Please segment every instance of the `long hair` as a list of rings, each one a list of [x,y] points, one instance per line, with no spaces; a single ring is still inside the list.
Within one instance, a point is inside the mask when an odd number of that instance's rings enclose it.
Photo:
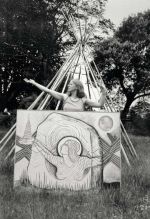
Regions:
[[[72,81],[75,85],[77,89],[77,97],[80,98],[86,97],[86,95],[84,91],[84,87],[82,82],[81,81],[77,79],[73,79]],[[68,92],[69,97],[71,94],[71,92]]]

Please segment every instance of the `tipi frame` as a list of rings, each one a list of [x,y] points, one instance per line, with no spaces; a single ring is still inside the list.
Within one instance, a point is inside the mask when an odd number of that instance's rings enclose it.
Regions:
[[[90,48],[87,43],[96,26],[98,21],[97,20],[93,28],[89,34],[88,31],[87,25],[85,21],[84,34],[82,30],[80,21],[77,23],[75,19],[74,19],[72,15],[67,16],[67,13],[63,12],[64,17],[66,18],[73,32],[77,42],[66,61],[64,63],[47,86],[48,89],[57,90],[64,79],[65,81],[64,85],[62,89],[62,93],[64,93],[69,82],[73,78],[78,78],[82,81],[82,77],[87,78],[85,83],[87,88],[87,93],[88,97],[93,99],[98,100],[100,95],[100,84],[105,86],[103,80],[99,71],[94,61],[90,62],[88,59]],[[124,157],[128,166],[131,166],[130,157],[137,158],[137,154],[131,141],[122,123],[121,124],[121,129],[122,137],[124,140],[125,144],[121,144],[121,149]],[[48,94],[44,96],[45,92],[42,92],[37,98],[30,106],[27,110],[33,110],[38,103],[37,110],[41,110],[46,109],[47,105],[50,101],[51,96]],[[1,147],[0,148],[0,153],[4,150],[11,140],[15,135],[16,127],[15,123],[11,128],[1,140],[0,143]],[[111,97],[107,95],[106,99],[105,108],[106,112],[116,112],[116,110]],[[8,153],[5,159],[7,159],[13,154],[15,147],[14,142],[11,149]],[[59,100],[55,109],[58,110],[60,106],[60,102]],[[82,67],[80,62],[82,58]],[[76,33],[76,29],[78,30],[78,34]],[[82,69],[84,65],[84,72]],[[78,72],[76,71],[78,67]],[[88,51],[88,55],[87,54]]]

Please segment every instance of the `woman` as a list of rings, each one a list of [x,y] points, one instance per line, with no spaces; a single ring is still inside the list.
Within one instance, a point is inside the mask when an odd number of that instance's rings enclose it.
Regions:
[[[63,110],[66,111],[84,111],[86,105],[87,106],[92,107],[96,107],[98,108],[103,106],[105,101],[106,95],[106,91],[101,85],[101,90],[102,94],[99,100],[99,102],[95,102],[87,98],[84,92],[84,88],[82,82],[76,79],[71,80],[68,86],[68,92],[65,94],[57,92],[58,91],[51,90],[43,86],[31,79],[30,80],[26,79],[24,79],[24,81],[31,84],[35,86],[41,90],[46,92],[48,93],[55,98],[59,100],[63,101]]]

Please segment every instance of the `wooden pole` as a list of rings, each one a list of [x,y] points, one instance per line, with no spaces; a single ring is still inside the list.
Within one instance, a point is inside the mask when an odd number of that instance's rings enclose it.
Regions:
[[[11,128],[1,140],[0,143],[1,144],[8,138],[6,137],[10,137],[8,136],[13,132],[16,127],[16,122]],[[42,92],[33,103],[29,106],[27,110],[30,110],[34,108],[35,106],[39,101],[44,94],[44,92]],[[56,76],[55,75],[53,80],[52,78],[52,81],[46,86],[48,87],[52,84],[54,79],[55,79]],[[0,147],[0,153],[2,151]]]
[[[62,92],[63,94],[65,90],[69,80],[71,74],[71,70],[70,73],[68,73],[66,81],[62,90]],[[55,110],[58,110],[59,106],[61,101],[58,101],[57,105]],[[72,67],[73,63],[74,62],[71,62],[69,68],[68,66],[67,73],[71,67]],[[77,57],[77,63],[79,60],[78,56]],[[78,55],[78,53],[76,54],[77,55]],[[74,71],[75,73],[75,70]]]
[[[128,144],[129,144],[131,148],[130,147],[130,151],[133,151],[131,153],[135,155],[137,159],[138,157],[136,151],[130,139],[129,138],[127,133],[122,122],[121,121],[121,126],[122,130],[124,133],[124,138],[128,146]],[[94,67],[95,65],[96,70],[98,73],[104,85],[103,79],[101,77],[100,72],[99,72],[97,67],[94,61],[93,60]],[[109,98],[114,109],[115,109],[112,99],[109,97]]]
[[[60,75],[62,76],[58,78],[55,84],[52,88],[52,90],[55,90],[56,88],[61,82],[65,76],[65,72],[66,72],[68,68],[69,70],[70,65],[69,66],[68,64],[67,69],[66,68],[64,73],[63,71],[63,75]],[[40,110],[44,109],[45,106],[50,97],[50,95],[48,95],[44,103],[41,107]],[[75,54],[76,54],[77,51],[76,50],[73,54],[72,59],[73,59]],[[71,64],[71,62],[74,60],[71,60],[69,64]]]

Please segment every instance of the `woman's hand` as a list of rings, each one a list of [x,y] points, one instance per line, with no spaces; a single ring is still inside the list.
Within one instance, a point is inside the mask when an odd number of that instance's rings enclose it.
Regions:
[[[101,95],[99,100],[98,101],[100,104],[102,108],[104,105],[107,94],[106,86],[105,88],[104,85],[99,85],[101,91]]]
[[[24,81],[27,83],[34,84],[36,82],[34,80],[25,78]]]
[[[103,94],[107,94],[107,91],[105,87],[101,85],[100,87],[101,91]]]
[[[103,82],[102,81],[98,81],[97,83],[99,87],[102,94],[107,94],[107,90]]]
[[[56,91],[49,89],[46,87],[34,81],[35,80],[25,78],[24,81],[27,83],[29,83],[35,86],[42,91],[43,91],[49,94],[55,98],[59,100],[63,100],[67,98],[67,95],[62,93],[60,93]]]

